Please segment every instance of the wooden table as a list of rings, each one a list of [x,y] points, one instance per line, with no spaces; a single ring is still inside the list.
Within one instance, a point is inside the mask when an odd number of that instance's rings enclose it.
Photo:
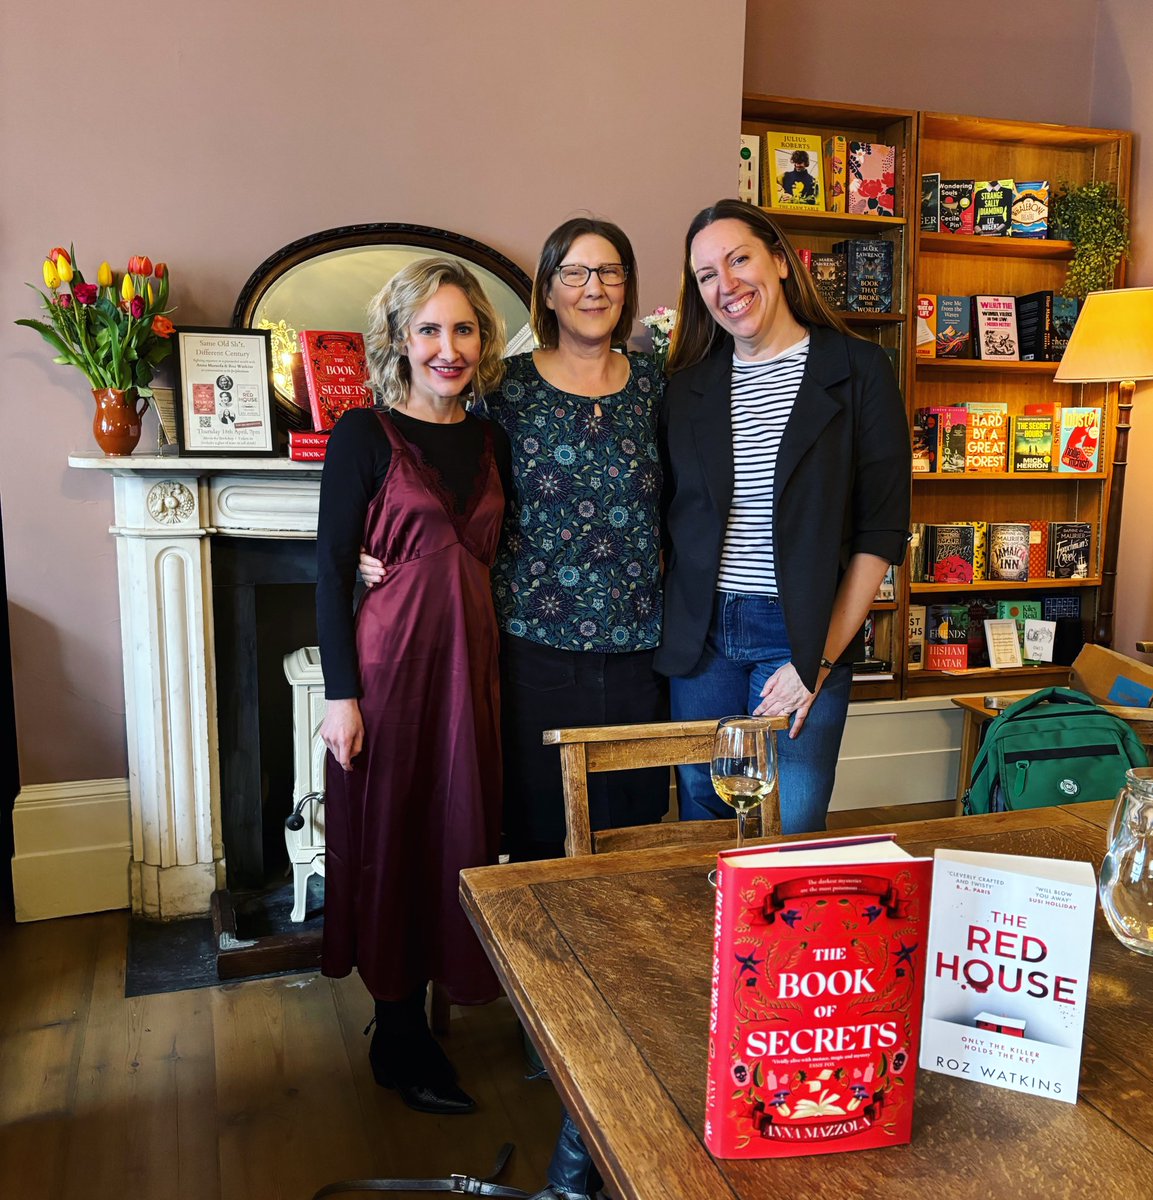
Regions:
[[[697,846],[614,854],[469,870],[462,874],[461,897],[511,998],[618,1200],[839,1199],[849,1196],[946,1200],[1052,1197],[1133,1200],[1153,1193],[1153,960],[1123,949],[1097,913],[1080,1093],[1076,1106],[921,1071],[912,1144],[881,1150],[782,1160],[715,1160],[702,1145],[714,896],[704,877],[716,850]],[[1103,802],[1015,813],[911,823],[896,828],[899,843],[918,855],[943,846],[1101,862],[1110,804]]]

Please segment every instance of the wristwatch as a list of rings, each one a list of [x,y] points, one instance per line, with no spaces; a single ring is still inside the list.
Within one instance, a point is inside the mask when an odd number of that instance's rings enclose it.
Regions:
[[[836,664],[832,662],[826,657],[822,656],[819,661],[819,666],[828,670],[832,670]]]

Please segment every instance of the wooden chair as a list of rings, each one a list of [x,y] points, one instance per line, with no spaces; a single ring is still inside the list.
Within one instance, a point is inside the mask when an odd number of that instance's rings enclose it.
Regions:
[[[672,822],[599,831],[594,834],[590,826],[587,779],[588,773],[706,763],[710,761],[717,720],[591,727],[547,730],[543,734],[543,743],[560,747],[567,836],[566,854],[573,857],[615,850],[628,850],[698,842],[736,839],[736,819],[724,820]],[[787,717],[766,718],[774,742],[778,731],[788,729]],[[766,803],[780,798],[776,781]]]

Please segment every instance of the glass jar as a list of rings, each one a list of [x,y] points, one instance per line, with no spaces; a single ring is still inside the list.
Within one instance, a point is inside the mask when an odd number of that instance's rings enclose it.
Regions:
[[[1115,936],[1127,947],[1140,953],[1153,955],[1153,767],[1128,769],[1125,785],[1118,795],[1110,823],[1107,852],[1100,872],[1099,893],[1102,909]]]

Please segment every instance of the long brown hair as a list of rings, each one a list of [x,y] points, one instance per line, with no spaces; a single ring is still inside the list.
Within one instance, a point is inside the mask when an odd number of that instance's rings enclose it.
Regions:
[[[538,345],[543,349],[553,349],[558,345],[559,327],[555,312],[547,306],[546,300],[555,274],[575,240],[585,235],[600,236],[612,244],[627,272],[621,315],[611,335],[613,345],[625,347],[631,335],[638,305],[639,286],[634,251],[628,238],[618,226],[608,221],[592,217],[577,217],[566,221],[550,234],[542,247],[533,283],[531,303],[531,325]]]
[[[851,331],[826,303],[817,290],[811,274],[784,233],[763,210],[736,199],[723,199],[698,213],[691,223],[685,238],[684,256],[676,324],[672,335],[667,367],[669,373],[691,366],[705,358],[724,333],[706,307],[692,269],[692,243],[700,231],[719,220],[731,219],[741,221],[772,255],[784,256],[789,271],[781,286],[788,308],[797,321],[807,326],[828,327],[851,336]]]

